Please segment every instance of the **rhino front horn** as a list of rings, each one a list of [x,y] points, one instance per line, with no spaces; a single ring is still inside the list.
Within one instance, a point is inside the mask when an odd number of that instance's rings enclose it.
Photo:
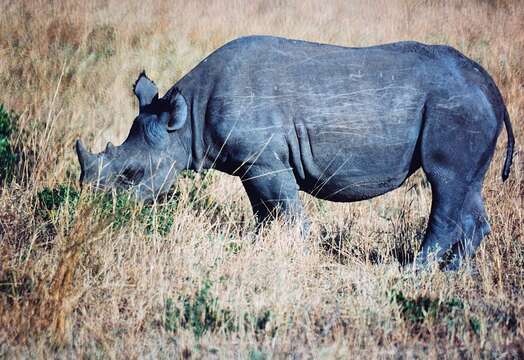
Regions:
[[[83,170],[95,161],[96,161],[96,155],[92,154],[85,148],[80,139],[79,138],[76,142],[75,146],[80,165],[82,170]]]

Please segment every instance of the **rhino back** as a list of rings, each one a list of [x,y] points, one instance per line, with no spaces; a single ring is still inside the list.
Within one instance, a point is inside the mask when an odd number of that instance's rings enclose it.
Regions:
[[[236,40],[220,48],[203,61],[179,83],[179,87],[189,89],[195,105],[194,114],[201,119],[203,145],[216,167],[230,173],[243,167],[259,164],[269,168],[283,164],[293,170],[301,188],[320,197],[336,200],[339,192],[342,200],[364,198],[384,192],[399,185],[409,173],[421,124],[425,100],[439,75],[438,59],[428,46],[416,43],[401,43],[365,48],[350,48],[269,37],[250,37]]]

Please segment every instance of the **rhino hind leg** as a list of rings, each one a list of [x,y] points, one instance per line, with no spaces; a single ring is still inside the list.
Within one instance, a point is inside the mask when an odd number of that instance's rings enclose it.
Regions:
[[[457,270],[464,262],[473,257],[483,238],[491,232],[491,228],[487,219],[487,215],[484,206],[481,193],[481,185],[472,188],[466,197],[462,211],[461,218],[463,233],[462,239],[453,245],[449,262],[445,267],[446,270]]]
[[[424,240],[419,253],[418,260],[421,264],[425,264],[431,259],[438,261],[442,261],[446,253],[451,250],[454,244],[459,241],[462,235],[461,216],[461,209],[464,202],[464,195],[466,192],[466,184],[441,184],[433,179],[430,181],[432,188],[432,207]],[[446,188],[451,186],[453,189]]]
[[[298,223],[301,225],[302,235],[305,236],[309,228],[309,223],[304,214],[303,206],[299,197],[299,187],[292,172],[287,169],[270,169],[259,167],[250,170],[241,178],[242,182],[250,201],[258,225],[269,222],[278,216],[282,216],[290,223]]]
[[[492,111],[481,104],[465,104],[462,112],[456,110],[452,113],[447,114],[441,111],[434,118],[428,117],[423,131],[420,150],[422,167],[431,185],[432,195],[432,206],[425,237],[416,262],[424,264],[431,256],[448,270],[457,269],[464,260],[474,255],[475,250],[490,230],[481,195],[483,181],[493,155],[500,126]]]

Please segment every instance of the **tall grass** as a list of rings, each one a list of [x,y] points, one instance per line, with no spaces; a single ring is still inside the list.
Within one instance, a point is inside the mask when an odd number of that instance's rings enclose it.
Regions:
[[[8,136],[13,175],[0,186],[0,356],[128,357],[155,356],[242,358],[455,357],[524,358],[524,233],[522,153],[524,106],[524,4],[517,0],[435,1],[429,0],[273,1],[215,0],[198,2],[178,1],[16,1],[3,1],[0,25],[0,104],[13,113],[13,130]],[[137,107],[130,88],[140,70],[146,69],[163,92],[211,51],[231,39],[246,34],[270,34],[349,46],[362,46],[407,39],[452,45],[484,66],[496,80],[507,103],[517,139],[517,150],[510,180],[500,183],[506,136],[502,135],[483,190],[493,230],[470,265],[455,273],[444,273],[435,268],[417,273],[399,268],[399,261],[410,257],[419,245],[429,213],[431,194],[422,174],[416,174],[404,187],[374,200],[351,204],[334,204],[303,196],[314,227],[307,243],[295,231],[277,222],[256,236],[247,198],[238,180],[212,171],[211,176],[188,176],[180,180],[168,204],[142,205],[117,197],[103,198],[78,189],[79,168],[71,145],[79,135],[98,152],[108,140],[117,143],[125,138]]]

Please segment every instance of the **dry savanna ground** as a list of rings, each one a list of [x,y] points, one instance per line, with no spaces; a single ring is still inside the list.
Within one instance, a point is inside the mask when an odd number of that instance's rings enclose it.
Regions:
[[[524,233],[522,148],[524,120],[524,3],[520,1],[355,0],[311,1],[262,0],[158,1],[2,0],[0,18],[0,207],[0,357],[150,357],[263,359],[276,358],[524,358]],[[376,199],[350,204],[335,204],[303,196],[314,227],[308,240],[302,241],[295,230],[277,222],[255,236],[250,207],[239,180],[213,171],[202,175],[186,174],[166,201],[153,205],[137,205],[124,194],[111,196],[79,191],[79,169],[72,146],[78,135],[95,151],[100,151],[108,140],[118,144],[124,139],[138,108],[130,87],[140,71],[145,68],[164,92],[212,50],[239,35],[268,34],[350,46],[361,46],[408,39],[431,43],[448,43],[482,64],[493,75],[507,103],[518,143],[511,177],[503,185],[500,176],[507,139],[503,130],[483,190],[493,231],[469,265],[451,274],[434,267],[418,272],[398,266],[418,249],[428,217],[432,192],[420,172],[399,189]]]

